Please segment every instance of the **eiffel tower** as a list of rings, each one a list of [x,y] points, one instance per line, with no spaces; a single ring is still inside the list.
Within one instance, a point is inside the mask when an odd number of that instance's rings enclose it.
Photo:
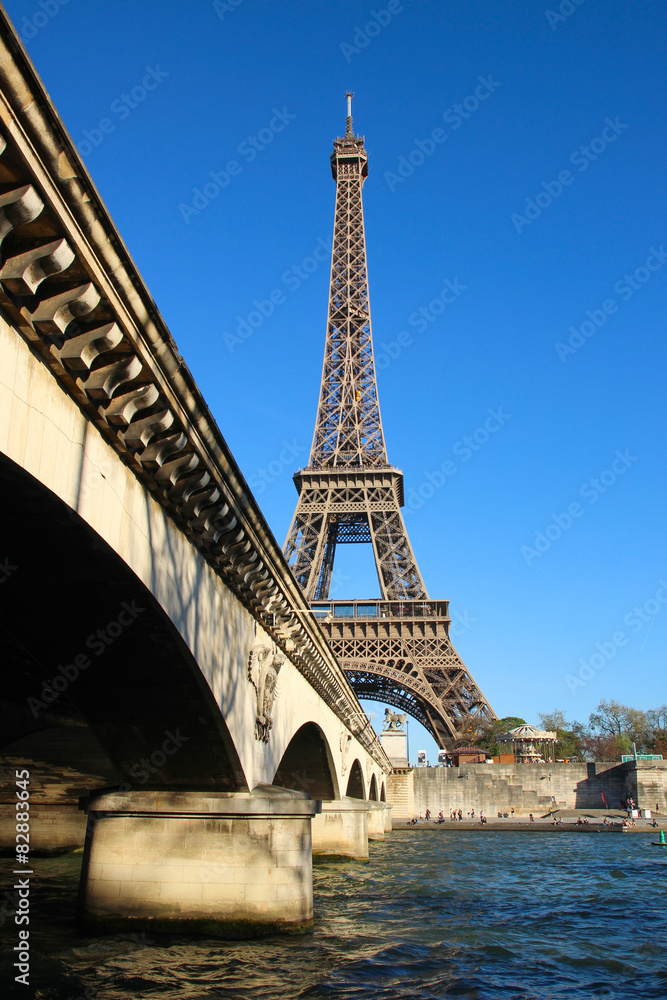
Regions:
[[[408,712],[429,730],[441,748],[472,738],[482,723],[496,717],[451,643],[448,601],[430,601],[402,520],[403,474],[387,461],[374,366],[362,197],[362,188],[369,169],[364,137],[354,135],[351,108],[352,94],[348,94],[345,136],[335,139],[330,168],[337,186],[326,344],[317,417],[308,465],[293,475],[299,499],[283,551],[294,574],[359,697],[382,701]],[[379,601],[329,600],[337,544],[371,543],[382,596]]]

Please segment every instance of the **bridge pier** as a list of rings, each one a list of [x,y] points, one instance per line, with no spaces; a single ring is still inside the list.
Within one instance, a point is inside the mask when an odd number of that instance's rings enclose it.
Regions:
[[[323,801],[321,814],[314,816],[312,822],[312,849],[314,854],[348,857],[359,859],[369,859],[368,842],[369,837],[368,826],[368,804],[365,800],[349,797],[345,797],[339,800]]]
[[[383,803],[371,801],[368,804],[368,840],[381,841],[385,840],[385,808]]]
[[[390,832],[393,830],[392,819],[392,806],[385,802],[381,803],[384,807],[384,828],[385,832]]]
[[[233,938],[309,929],[313,916],[311,819],[318,805],[306,793],[261,785],[250,793],[144,791],[100,794],[87,802],[88,824],[80,887],[78,921],[89,932],[111,932],[139,928]]]

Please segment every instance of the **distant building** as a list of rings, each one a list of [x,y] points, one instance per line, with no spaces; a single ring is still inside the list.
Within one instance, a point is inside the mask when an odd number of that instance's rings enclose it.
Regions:
[[[484,763],[486,760],[486,752],[479,747],[471,746],[463,746],[452,751],[453,762],[454,766],[460,766],[475,763]]]

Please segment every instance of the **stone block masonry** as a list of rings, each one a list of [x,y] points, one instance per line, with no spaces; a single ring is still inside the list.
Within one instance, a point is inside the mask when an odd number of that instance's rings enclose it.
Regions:
[[[312,824],[312,848],[314,854],[356,858],[366,860],[369,856],[369,803],[364,800],[347,797],[338,800],[323,802],[321,814],[314,817]]]
[[[618,810],[630,795],[641,808],[667,813],[667,761],[633,763],[597,762],[593,763],[528,765],[518,764],[479,764],[448,768],[442,767],[415,768],[408,776],[403,773],[392,775],[388,783],[388,800],[394,804],[394,815],[399,818],[423,815],[427,807],[435,817],[442,808],[447,819],[451,809],[461,809],[465,816],[474,808],[477,817],[482,808],[489,818],[514,809],[515,816],[542,815],[552,809],[552,796],[557,809],[604,809],[603,792],[610,810]],[[410,809],[407,783],[410,779],[413,786],[412,810]]]
[[[641,809],[649,809],[662,815],[667,815],[667,761],[638,761],[636,767],[636,801]]]
[[[392,805],[392,818],[399,821],[412,818],[415,814],[414,777],[415,768],[407,767],[395,767],[387,780],[387,801]]]
[[[151,791],[101,794],[87,803],[88,827],[81,880],[78,913],[79,923],[89,931],[119,931],[138,928],[232,938],[255,936],[280,931],[303,931],[310,927],[313,917],[311,840],[310,824],[318,805],[306,794],[262,785],[250,793],[208,793]]]

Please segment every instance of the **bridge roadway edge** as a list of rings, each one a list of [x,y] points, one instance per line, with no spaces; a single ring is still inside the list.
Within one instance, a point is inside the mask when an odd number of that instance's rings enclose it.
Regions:
[[[273,783],[292,740],[308,725],[317,726],[327,747],[332,771],[331,805],[343,801],[348,771],[357,763],[364,776],[364,788],[383,783],[391,768],[375,738],[348,681],[314,620],[250,491],[138,273],[4,11],[0,10],[0,120],[4,180],[18,185],[3,210],[4,235],[10,235],[9,279],[0,285],[0,452],[67,508],[127,565],[128,587],[140,584],[149,592],[201,671],[206,689],[197,708],[208,714],[215,703],[229,732],[246,788],[217,793],[236,798],[237,811]],[[161,464],[145,457],[164,437],[164,428],[150,429],[127,445],[142,411],[120,420],[113,400],[134,388],[130,357],[140,365],[139,389],[153,385],[164,408],[188,439],[176,458],[205,470],[209,485],[205,493],[186,492],[177,468],[166,478],[159,476],[174,460],[173,450]],[[115,746],[113,729],[97,724],[96,733],[121,777],[129,783],[132,809],[148,811],[152,794],[192,795],[206,764],[170,788],[180,751],[154,771],[146,789],[138,788],[132,769],[148,749],[140,737],[121,759]],[[256,739],[257,693],[248,679],[248,657],[256,644],[273,645],[283,656],[268,742]],[[275,885],[267,900],[256,887],[240,882],[244,891],[229,892],[238,905],[226,924],[241,920],[244,905],[252,922],[273,926],[289,908],[285,890]],[[66,266],[56,273],[52,257],[29,297],[21,293],[21,282],[33,280],[20,255],[34,251],[36,236],[66,241],[77,274],[68,283]],[[116,884],[97,887],[101,898],[121,900],[120,887],[138,883],[131,873],[141,858],[121,862],[117,879],[93,879],[87,866],[106,851],[97,818],[105,809],[90,813],[83,886],[106,882]],[[67,692],[75,702],[104,698],[109,668],[93,683],[83,671]],[[112,320],[121,338],[112,349],[86,335],[96,318],[98,298],[101,319]],[[289,817],[298,792],[284,784],[271,792],[269,815]],[[310,854],[310,816],[304,830],[280,831]],[[312,807],[307,762],[303,773],[292,775],[293,783],[307,786],[300,797]],[[158,701],[160,662],[137,664],[153,680]],[[56,659],[41,664],[47,682],[59,673]],[[163,815],[153,825],[152,843],[167,851],[158,834]],[[70,635],[70,649],[77,651],[86,634]],[[196,727],[196,713],[181,728],[185,737]],[[266,871],[281,868],[274,847]],[[160,721],[169,733],[180,721],[172,717]],[[20,598],[21,573],[8,582]],[[153,904],[148,896],[141,903],[148,918]],[[119,660],[112,647],[104,662]],[[37,215],[44,229],[30,228]],[[118,919],[128,915],[116,902]],[[300,879],[307,907],[308,886]],[[205,782],[199,793],[213,794]]]

